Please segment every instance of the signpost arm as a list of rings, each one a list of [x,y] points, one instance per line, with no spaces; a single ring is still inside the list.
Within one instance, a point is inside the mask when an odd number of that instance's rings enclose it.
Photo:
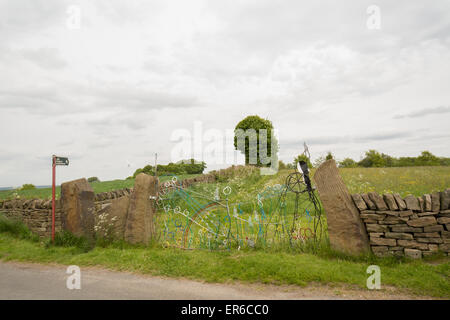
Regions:
[[[54,242],[55,234],[55,183],[56,163],[56,157],[54,154],[52,157],[52,242]]]

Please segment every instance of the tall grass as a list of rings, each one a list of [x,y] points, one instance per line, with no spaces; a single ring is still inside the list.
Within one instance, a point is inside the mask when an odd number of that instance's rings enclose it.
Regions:
[[[32,233],[24,223],[20,221],[16,220],[12,220],[8,219],[1,214],[0,215],[0,233],[7,233],[11,235],[20,239],[30,240],[34,242],[38,242],[39,238],[36,234]]]

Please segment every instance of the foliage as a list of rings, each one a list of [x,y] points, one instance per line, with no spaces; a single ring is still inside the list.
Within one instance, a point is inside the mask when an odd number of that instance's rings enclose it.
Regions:
[[[23,184],[21,188],[19,189],[22,190],[32,190],[36,189],[35,185],[31,184]]]
[[[97,178],[99,177],[89,177],[88,180],[89,183],[95,182],[99,182],[101,181]]]
[[[308,157],[302,153],[295,158],[293,164],[295,169],[297,167],[297,163],[301,161],[305,161],[310,169],[314,167],[313,166],[310,161]]]
[[[206,167],[206,163],[204,162],[195,161],[193,158],[188,160],[182,160],[177,163],[170,163],[166,165],[158,164],[156,170],[158,175],[162,174],[166,174],[170,173],[178,175],[189,174],[202,174]],[[144,173],[150,175],[155,175],[155,168],[150,165],[146,165],[145,167],[137,169],[133,175],[134,179],[139,173]]]
[[[254,165],[259,167],[264,166],[270,166],[271,162],[264,164],[261,162],[260,145],[260,130],[266,130],[267,134],[267,154],[262,156],[270,158],[278,152],[278,143],[273,133],[273,126],[271,121],[267,119],[263,119],[256,115],[252,116],[248,116],[239,122],[236,126],[234,132],[234,148],[245,155],[245,165]],[[253,164],[250,163],[250,140],[256,141],[256,155],[252,155],[252,157],[256,156],[257,163]],[[253,129],[256,136],[254,139],[250,139],[251,134],[249,130]],[[245,139],[244,145],[238,145],[238,139]],[[272,150],[272,141],[274,145],[274,150]]]
[[[75,247],[79,249],[83,252],[87,252],[94,248],[95,242],[84,237],[80,237],[76,236],[69,232],[64,230],[60,232],[55,233],[55,238],[53,243],[49,238],[46,243],[46,247],[48,248],[52,246],[67,247]]]
[[[334,159],[334,157],[332,153],[330,152],[332,151],[329,151],[326,156],[325,160],[329,160]]]
[[[358,166],[357,162],[350,158],[346,158],[339,162],[339,167],[344,168],[354,168]]]
[[[12,220],[8,219],[2,215],[0,213],[0,233],[8,233],[16,237],[21,239],[25,239],[33,241],[38,241],[39,237],[31,232],[28,228],[23,222],[16,220]]]
[[[370,150],[365,153],[365,156],[358,164],[363,167],[383,167],[386,165],[386,161],[383,157],[378,151],[374,150]]]
[[[357,163],[357,166],[364,167],[400,167],[423,166],[450,166],[450,158],[440,157],[435,156],[431,152],[427,151],[422,151],[420,155],[416,157],[402,157],[396,158],[386,154],[382,153],[381,154],[375,150],[370,150],[365,153],[365,157]],[[353,160],[350,158],[346,158],[340,162],[341,167],[354,167]]]

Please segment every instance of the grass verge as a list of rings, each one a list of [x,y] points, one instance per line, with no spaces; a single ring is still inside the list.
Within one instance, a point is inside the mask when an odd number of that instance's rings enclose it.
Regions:
[[[252,283],[304,285],[311,283],[318,283],[332,285],[352,285],[362,289],[366,288],[367,275],[366,270],[369,265],[376,264],[381,267],[381,284],[397,287],[413,294],[446,298],[450,298],[450,262],[447,258],[439,263],[430,264],[425,261],[415,261],[359,257],[349,257],[328,253],[316,255],[305,253],[271,252],[259,250],[239,251],[187,251],[152,246],[147,248],[118,243],[103,247],[98,246],[87,252],[76,246],[51,246],[41,243],[19,238],[9,233],[0,233],[0,259],[6,261],[10,260],[43,263],[54,263],[83,266],[98,266],[119,271],[128,271],[157,276],[178,277],[215,282],[227,282],[235,280]]]

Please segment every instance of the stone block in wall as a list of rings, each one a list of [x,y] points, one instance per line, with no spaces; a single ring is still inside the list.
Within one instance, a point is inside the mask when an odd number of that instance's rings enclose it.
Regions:
[[[428,211],[426,212],[432,211],[431,198],[430,194],[424,194],[422,198],[423,198],[424,202],[424,211]]]
[[[396,193],[393,194],[393,195],[398,207],[399,207],[399,210],[405,210],[407,209],[405,201],[401,198],[400,194]]]
[[[381,225],[391,225],[403,223],[409,220],[407,219],[409,218],[403,218],[391,216],[388,216],[387,218],[383,220],[378,222]]]
[[[439,244],[445,242],[440,238],[416,238],[416,241],[420,243],[428,243]]]
[[[362,211],[360,215],[361,218],[364,219],[382,220],[385,219],[386,216],[384,215],[375,213],[375,211]]]
[[[378,237],[370,237],[370,243],[371,245],[388,246],[396,246],[397,244],[397,240],[395,239],[384,238]]]
[[[313,178],[325,211],[327,216],[328,233],[331,245],[333,249],[353,254],[358,254],[370,251],[370,247],[366,230],[360,217],[360,213],[340,175],[335,161],[331,159],[321,164],[316,171]]]
[[[61,220],[63,229],[68,231],[78,236],[84,236],[88,238],[93,238],[94,232],[95,216],[94,218],[95,209],[95,205],[94,201],[95,195],[89,183],[84,178],[61,184],[61,201],[62,211]]]
[[[383,197],[384,200],[389,209],[389,210],[394,211],[399,210],[399,208],[397,204],[393,195],[391,194],[384,194]]]
[[[407,248],[411,248],[423,250],[428,250],[428,244],[424,243],[420,243],[414,240],[400,240],[402,239],[398,240],[397,241],[398,246],[401,246]]]
[[[385,256],[388,252],[388,247],[386,246],[372,246],[371,248],[373,253],[377,256]]]
[[[361,196],[369,209],[372,210],[376,210],[377,208],[373,202],[372,202],[367,194],[361,194]]]
[[[404,249],[405,248],[400,246],[396,246],[394,247],[389,247],[389,251],[403,251]]]
[[[366,204],[360,194],[353,194],[352,197],[355,204],[357,208],[361,211],[367,210],[368,208]]]
[[[416,219],[412,219],[408,221],[407,222],[408,225],[414,227],[424,227],[434,225],[436,224],[436,218],[431,216],[427,216],[425,217],[421,217]]]
[[[399,212],[399,216],[402,217],[408,217],[413,215],[414,214],[412,210],[405,210],[407,211],[403,211]]]
[[[439,244],[439,250],[444,252],[449,253],[450,251],[450,244],[448,243],[442,243],[444,244]]]
[[[420,233],[414,233],[414,237],[418,238],[421,237],[429,238],[430,237],[434,238],[438,237],[439,238],[440,236],[438,232],[424,232]]]
[[[387,225],[371,224],[366,224],[367,233],[368,232],[387,232],[389,229]]]
[[[370,199],[375,205],[378,211],[385,211],[389,209],[384,201],[382,196],[375,192],[369,192],[368,195]]]
[[[33,200],[31,199],[27,199],[23,201],[23,209],[28,209]]]
[[[110,204],[97,212],[95,229],[98,236],[118,240],[124,239],[124,235],[130,200],[130,196],[124,196],[117,199],[113,199]]]
[[[419,212],[421,213],[417,213],[418,218],[419,217],[428,216],[433,216],[438,214],[438,212]]]
[[[414,259],[418,259],[422,258],[422,252],[420,250],[414,249],[405,249],[404,252],[405,256]]]
[[[437,219],[437,223],[442,224],[450,224],[450,216],[444,216],[442,217],[438,217]]]
[[[419,208],[420,208],[419,212],[424,212],[425,210],[425,206],[424,201],[422,197],[417,197],[418,202],[419,204]]]
[[[398,217],[400,216],[400,212],[398,211],[378,211],[379,214],[384,214],[389,216]]]
[[[125,240],[131,243],[139,243],[148,244],[149,240],[155,235],[154,214],[154,210],[152,200],[150,200],[150,196],[156,196],[157,180],[154,176],[151,176],[141,173],[136,176],[134,190],[130,198],[128,213],[124,235]]]
[[[372,233],[369,233],[369,237],[380,237],[384,236],[384,233],[380,232],[378,233],[374,232],[370,232]]]
[[[411,234],[407,233],[389,232],[386,232],[385,235],[386,238],[400,239],[405,240],[412,240],[413,238],[413,236]]]
[[[404,200],[406,204],[406,208],[409,210],[418,211],[420,211],[420,207],[419,205],[418,198],[417,198],[412,195],[409,195],[405,197]]]
[[[442,237],[444,239],[450,239],[450,231],[441,231]]]
[[[431,194],[431,202],[432,210],[430,211],[440,211],[440,193],[438,192],[436,192]]]
[[[424,227],[424,228],[423,232],[427,233],[432,232],[439,232],[444,230],[444,227],[441,225],[432,225],[434,226],[430,226]]]
[[[446,210],[450,208],[450,189],[446,189],[445,191],[440,192],[440,210]]]
[[[433,252],[437,252],[439,250],[439,246],[436,244],[428,244],[428,246],[429,250]]]
[[[404,251],[403,247],[401,251],[400,250],[396,251],[398,250],[393,250],[389,249],[388,251],[389,255],[391,255],[399,257],[404,256],[404,252],[403,249]]]

